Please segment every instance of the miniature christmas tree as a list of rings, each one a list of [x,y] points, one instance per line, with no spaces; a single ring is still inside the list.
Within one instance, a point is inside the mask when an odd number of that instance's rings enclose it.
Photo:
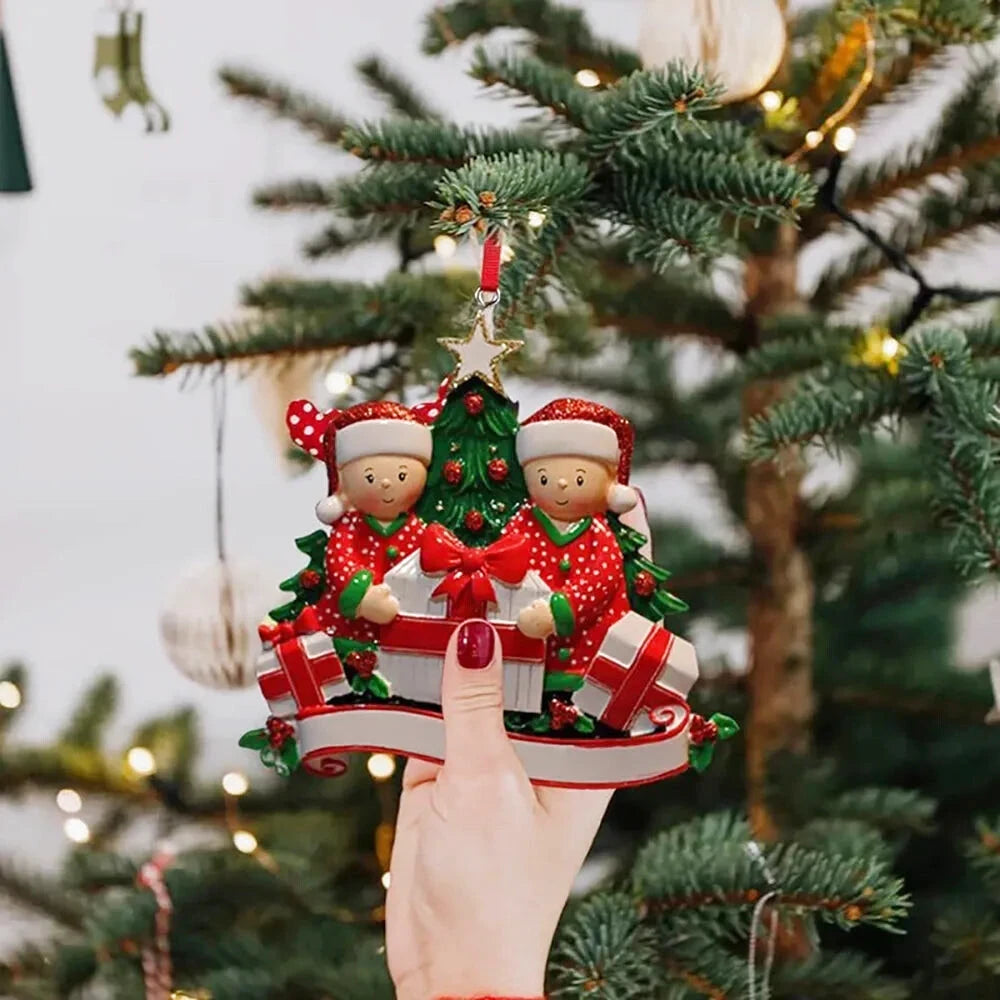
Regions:
[[[306,606],[314,604],[322,595],[325,585],[325,551],[328,535],[321,528],[309,534],[295,539],[295,545],[309,560],[306,567],[280,583],[279,590],[295,595],[292,600],[272,610],[269,615],[276,621],[281,622],[296,618]]]
[[[518,424],[518,406],[477,377],[472,377],[451,391],[434,425],[434,448],[425,491],[416,511],[420,516],[443,524],[467,545],[484,546],[495,540],[527,494],[515,452],[515,440]]]
[[[655,622],[661,621],[666,615],[688,610],[688,604],[670,592],[665,585],[672,574],[649,559],[642,551],[648,540],[643,533],[623,523],[619,515],[608,513],[608,521],[614,532],[623,556],[629,601],[632,610]]]

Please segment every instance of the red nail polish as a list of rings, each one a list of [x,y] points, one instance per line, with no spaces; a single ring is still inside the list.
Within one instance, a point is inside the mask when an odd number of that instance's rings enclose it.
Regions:
[[[467,669],[482,669],[488,666],[492,660],[495,646],[495,629],[485,620],[470,620],[460,625],[457,641],[457,655],[460,665]]]

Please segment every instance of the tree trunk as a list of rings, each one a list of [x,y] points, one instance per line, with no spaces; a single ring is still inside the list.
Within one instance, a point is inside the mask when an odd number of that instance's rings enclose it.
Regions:
[[[753,835],[764,842],[777,840],[779,827],[766,801],[768,761],[778,751],[805,753],[809,748],[814,704],[812,676],[812,617],[814,592],[811,567],[797,540],[800,511],[799,495],[804,471],[799,455],[785,452],[774,461],[752,465],[747,474],[745,522],[752,542],[755,570],[748,608],[749,657],[748,712],[746,723],[748,807]],[[758,319],[797,308],[797,296],[795,288],[797,235],[790,226],[781,231],[774,255],[754,257],[747,264],[746,283],[749,313]],[[742,415],[745,423],[781,398],[785,387],[781,380],[758,380],[745,388]]]

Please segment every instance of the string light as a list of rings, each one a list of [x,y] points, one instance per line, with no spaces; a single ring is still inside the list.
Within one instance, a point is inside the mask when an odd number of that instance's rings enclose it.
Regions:
[[[515,256],[515,251],[510,245],[504,244],[501,249],[500,259],[504,263],[511,261]]]
[[[90,841],[91,834],[87,823],[78,817],[69,817],[64,824],[64,832],[67,838],[74,843],[79,844],[84,844]]]
[[[850,151],[854,146],[857,136],[856,130],[853,127],[845,125],[837,129],[834,135],[833,144],[836,150],[843,153]]]
[[[396,769],[396,765],[395,758],[389,754],[381,753],[375,753],[370,756],[367,765],[368,770],[372,778],[378,781],[388,780],[394,773]]]
[[[575,80],[577,84],[585,88],[590,89],[597,87],[600,83],[600,77],[593,69],[585,68],[578,71],[575,75]]]
[[[457,249],[457,243],[455,239],[447,234],[439,234],[434,239],[433,244],[435,252],[439,257],[446,259],[451,258],[455,253]]]
[[[900,349],[900,342],[890,335],[883,339],[881,347],[883,359],[890,360],[896,357]]]
[[[156,764],[155,759],[152,753],[148,748],[141,746],[134,746],[127,753],[127,762],[130,768],[139,776],[148,776],[153,774],[156,769]]]
[[[783,97],[779,91],[769,90],[762,93],[759,97],[759,102],[764,111],[773,113],[779,110],[783,103]]]
[[[69,788],[64,788],[59,791],[56,796],[56,803],[58,808],[65,813],[78,813],[82,807],[82,799],[78,792]]]
[[[546,218],[546,213],[539,211],[533,210],[528,213],[527,219],[529,227],[537,229],[540,228],[544,225]]]
[[[884,326],[874,326],[865,332],[857,346],[857,358],[861,364],[871,368],[883,368],[893,375],[898,374],[901,360],[905,353],[905,346]]]
[[[824,141],[824,134],[818,130],[811,130],[804,136],[804,144],[809,149],[815,149]]]
[[[349,372],[345,372],[337,369],[332,369],[326,374],[324,382],[325,387],[330,394],[335,397],[344,395],[350,390],[354,382],[353,377]]]
[[[233,843],[236,849],[242,853],[247,854],[252,854],[258,848],[258,842],[255,836],[249,831],[240,829],[233,832],[232,837]]]
[[[388,890],[390,886],[391,882],[391,875],[389,871],[386,871],[381,878],[381,882],[384,889]]]
[[[249,790],[249,782],[246,776],[239,772],[227,772],[222,779],[222,785],[225,792],[232,796],[242,796]]]
[[[12,710],[20,706],[22,699],[21,693],[18,687],[12,681],[0,681],[0,707]]]

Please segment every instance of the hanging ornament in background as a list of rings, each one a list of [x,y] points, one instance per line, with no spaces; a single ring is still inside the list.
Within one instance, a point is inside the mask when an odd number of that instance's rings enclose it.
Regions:
[[[141,123],[146,132],[163,132],[169,129],[170,121],[168,113],[152,94],[145,80],[142,62],[142,36],[144,17],[142,11],[133,8],[131,0],[117,3],[110,3],[99,11],[95,42],[94,81],[103,103],[117,117],[125,116]]]
[[[751,97],[761,91],[778,69],[784,52],[787,36],[785,21],[777,0],[645,0],[638,47],[645,69],[660,67],[675,59],[701,66],[717,77],[725,89],[723,103],[731,103]]]
[[[254,376],[255,409],[273,442],[282,463],[289,470],[300,467],[289,458],[288,438],[285,421],[286,409],[294,399],[311,398],[313,385],[316,379],[316,359],[303,357],[293,360],[276,371],[269,371],[266,367]],[[334,405],[340,405],[339,400],[334,400]]]
[[[15,93],[9,53],[7,47],[3,19],[2,0],[0,0],[0,193],[25,193],[32,190],[32,186]]]
[[[256,663],[259,652],[258,624],[273,604],[276,592],[262,569],[246,563],[230,563],[225,552],[222,466],[224,437],[225,391],[224,372],[220,372],[214,384],[213,408],[216,465],[215,504],[216,559],[185,575],[172,589],[160,618],[160,629],[168,659],[188,678],[213,689],[234,689],[249,686],[256,678]]]

